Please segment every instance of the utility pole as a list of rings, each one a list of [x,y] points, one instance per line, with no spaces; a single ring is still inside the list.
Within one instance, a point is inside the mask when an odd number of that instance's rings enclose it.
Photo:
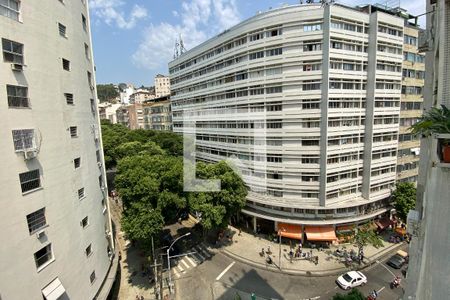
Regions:
[[[152,247],[152,255],[154,260],[154,264],[150,266],[154,267],[155,285],[155,291],[156,299],[158,300],[161,298],[160,287],[158,284],[158,266],[160,266],[163,264],[157,264],[157,259],[155,255],[154,242],[153,236],[151,237]]]

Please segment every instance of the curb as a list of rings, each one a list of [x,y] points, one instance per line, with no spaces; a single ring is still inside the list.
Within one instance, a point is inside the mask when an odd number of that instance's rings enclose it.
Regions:
[[[297,275],[311,277],[322,277],[341,274],[343,272],[349,269],[345,267],[323,271],[309,271],[289,269],[281,269],[281,270],[276,267],[271,265],[267,265],[247,259],[239,255],[229,251],[225,249],[219,250],[214,248],[213,252],[220,252],[232,259],[259,269],[273,272],[278,273],[292,275]],[[376,254],[372,257],[367,259],[369,261],[362,266],[355,269],[357,270],[362,270],[375,264],[379,258],[384,257],[388,255],[399,248],[404,245],[404,243],[400,243],[386,248]]]

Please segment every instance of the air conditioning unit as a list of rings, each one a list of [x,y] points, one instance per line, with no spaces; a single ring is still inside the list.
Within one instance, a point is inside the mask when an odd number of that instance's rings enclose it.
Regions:
[[[37,232],[36,235],[37,239],[39,239],[43,238],[46,234],[44,230],[41,230]]]
[[[11,67],[13,71],[23,72],[21,71],[23,71],[24,65],[20,64],[11,64]]]
[[[31,159],[36,158],[38,153],[37,149],[25,149],[23,153],[24,155],[25,160],[27,160]]]

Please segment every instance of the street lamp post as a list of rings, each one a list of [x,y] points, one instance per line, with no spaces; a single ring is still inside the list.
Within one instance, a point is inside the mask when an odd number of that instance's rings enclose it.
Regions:
[[[187,233],[175,239],[171,244],[167,250],[167,257],[169,278],[169,291],[172,295],[172,283],[171,276],[170,259],[170,253],[169,253],[172,247],[178,240],[182,238],[190,235],[192,233],[190,232]]]

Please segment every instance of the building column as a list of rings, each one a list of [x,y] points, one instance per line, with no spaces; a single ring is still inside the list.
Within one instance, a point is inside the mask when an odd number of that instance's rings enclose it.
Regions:
[[[257,231],[257,220],[255,216],[252,217],[253,225],[253,232],[256,233]]]

